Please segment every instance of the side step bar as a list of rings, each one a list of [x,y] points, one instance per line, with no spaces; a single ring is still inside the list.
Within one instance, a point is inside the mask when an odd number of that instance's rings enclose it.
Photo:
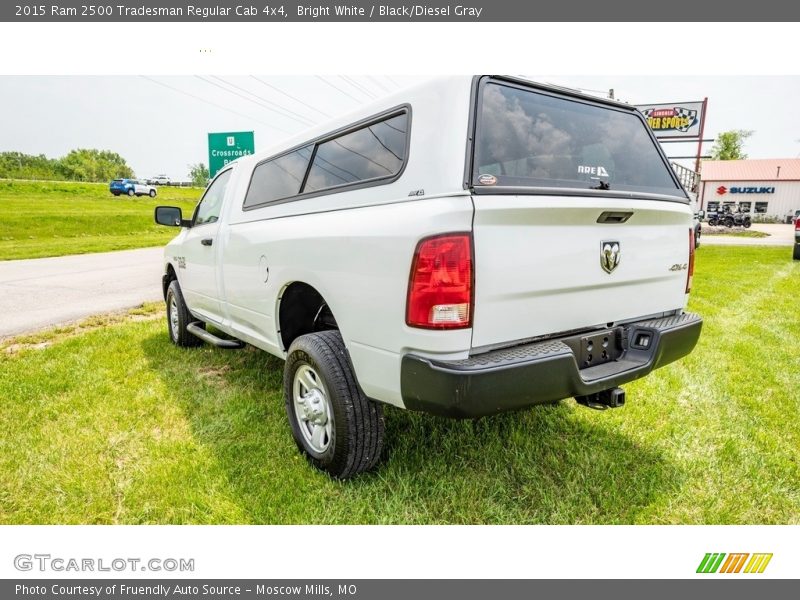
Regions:
[[[186,328],[190,333],[208,343],[221,348],[230,349],[241,349],[245,347],[245,343],[239,340],[231,339],[225,339],[218,337],[202,328],[200,320],[187,324]]]

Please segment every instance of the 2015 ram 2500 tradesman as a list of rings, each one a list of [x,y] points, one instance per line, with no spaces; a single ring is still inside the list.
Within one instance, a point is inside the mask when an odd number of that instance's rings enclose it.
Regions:
[[[317,128],[262,153],[232,161],[211,182],[191,218],[184,220],[178,208],[158,207],[156,221],[182,229],[165,249],[164,289],[171,340],[184,347],[207,342],[232,348],[247,343],[285,359],[284,388],[287,415],[297,444],[316,466],[342,479],[374,467],[380,456],[384,432],[382,403],[440,415],[475,417],[575,397],[582,404],[597,408],[620,406],[625,400],[620,386],[691,352],[700,335],[701,318],[684,312],[693,276],[694,240],[690,202],[641,115],[631,107],[513,78],[484,76],[438,79],[375,102],[356,114]]]

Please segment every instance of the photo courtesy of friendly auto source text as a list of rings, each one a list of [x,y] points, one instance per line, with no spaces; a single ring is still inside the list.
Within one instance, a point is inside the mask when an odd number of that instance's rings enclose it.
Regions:
[[[126,3],[92,7],[66,2],[0,8],[1,49],[19,56],[0,71],[0,234],[0,461],[1,587],[16,597],[292,597],[472,594],[520,595],[545,579],[563,594],[589,583],[638,597],[655,578],[671,596],[712,584],[725,594],[790,593],[800,552],[800,355],[792,341],[800,335],[800,131],[794,125],[800,77],[789,59],[795,24],[787,7],[785,23],[762,25],[748,12],[759,46],[739,37],[733,58],[670,69],[675,56],[705,57],[715,30],[738,35],[746,26],[698,10],[679,37],[650,22],[624,24],[586,4],[596,23],[566,22],[558,6],[540,14],[511,4],[479,5]],[[616,556],[617,561],[562,561],[577,546],[585,556]]]

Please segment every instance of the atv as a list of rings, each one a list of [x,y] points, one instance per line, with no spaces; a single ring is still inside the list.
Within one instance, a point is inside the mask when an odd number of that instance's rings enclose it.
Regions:
[[[723,205],[720,211],[709,213],[708,218],[708,224],[711,226],[723,225],[729,228],[737,226],[748,228],[753,224],[749,213],[743,212],[738,206],[736,212],[732,211],[730,206]]]

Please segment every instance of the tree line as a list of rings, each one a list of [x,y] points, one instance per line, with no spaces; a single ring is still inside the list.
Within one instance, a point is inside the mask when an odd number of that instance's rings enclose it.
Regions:
[[[16,179],[57,180],[89,182],[104,182],[117,178],[132,178],[135,174],[124,158],[117,153],[105,150],[89,149],[74,149],[63,157],[54,159],[41,155],[30,155],[19,152],[0,152],[0,178]]]
[[[117,153],[105,150],[89,149],[74,149],[62,158],[49,158],[44,155],[31,155],[13,151],[0,152],[0,179],[52,180],[88,182],[104,182],[120,178],[134,178],[135,174],[124,158]],[[190,179],[194,185],[204,187],[209,180],[209,172],[204,162],[188,165]]]

